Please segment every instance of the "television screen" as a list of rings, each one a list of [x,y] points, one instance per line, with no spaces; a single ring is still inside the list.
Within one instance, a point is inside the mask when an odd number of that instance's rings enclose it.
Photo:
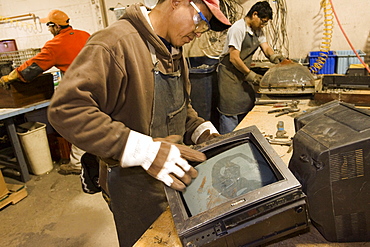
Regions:
[[[254,144],[250,141],[246,141],[235,147],[217,155],[196,166],[198,172],[198,176],[182,195],[191,215],[196,215],[235,198],[262,187],[278,181],[274,173],[269,164]]]
[[[302,192],[300,184],[261,133],[256,126],[251,126],[215,138],[208,142],[192,147],[206,154],[207,161],[193,165],[198,171],[198,177],[194,179],[184,192],[180,192],[165,186],[166,194],[177,233],[184,246],[230,246],[258,245],[303,229],[308,228],[308,215],[305,196]]]

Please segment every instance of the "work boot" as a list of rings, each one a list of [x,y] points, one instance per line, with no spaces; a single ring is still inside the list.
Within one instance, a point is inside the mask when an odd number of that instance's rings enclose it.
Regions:
[[[70,175],[68,174],[80,175],[81,173],[81,167],[79,166],[74,166],[69,163],[67,164],[61,164],[60,166],[60,170],[58,172],[63,175]]]

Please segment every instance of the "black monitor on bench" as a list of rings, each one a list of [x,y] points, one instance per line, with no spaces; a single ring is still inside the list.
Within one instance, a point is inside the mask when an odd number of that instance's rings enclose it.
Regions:
[[[256,126],[252,126],[218,137],[194,148],[204,153],[207,157],[207,161],[197,164],[193,164],[198,171],[198,176],[184,192],[179,192],[167,187],[166,192],[168,200],[178,234],[184,246],[238,246],[254,244],[261,244],[308,227],[308,220],[305,195],[302,193],[300,184],[260,132]]]

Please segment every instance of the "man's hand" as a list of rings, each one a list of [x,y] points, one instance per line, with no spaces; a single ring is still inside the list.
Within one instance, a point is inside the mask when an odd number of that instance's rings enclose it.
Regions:
[[[192,149],[183,145],[180,150],[178,147],[179,145],[173,145],[162,141],[156,157],[153,162],[147,170],[148,174],[154,177],[163,182],[168,186],[172,188],[177,190],[182,191],[190,184],[192,179],[197,177],[198,173],[197,170],[188,164],[187,160],[201,162],[207,160],[204,154],[198,151]]]
[[[197,170],[190,165],[188,161],[202,162],[206,160],[205,154],[181,144],[179,144],[182,136],[169,136],[165,138],[159,138],[153,139],[150,137],[131,130],[121,162],[121,167],[141,166],[146,170],[148,174],[164,183],[171,188],[181,191],[185,189],[191,182],[198,174]]]
[[[10,82],[8,76],[9,75],[4,75],[6,76],[2,76],[0,79],[0,83],[1,87],[5,88],[3,89],[8,89],[9,87]]]
[[[272,63],[277,64],[281,62],[287,58],[285,57],[281,54],[273,54],[269,57],[269,61]]]
[[[257,87],[260,83],[262,79],[262,75],[256,74],[255,72],[251,71],[245,76],[245,81],[246,81],[252,84],[253,85],[257,85]]]
[[[216,137],[220,136],[220,134],[218,133],[213,133],[211,134],[209,129],[208,129],[202,133],[198,139],[196,144],[200,144],[204,142],[208,141]]]
[[[9,88],[9,84],[13,81],[17,80],[18,79],[18,75],[16,70],[13,70],[9,75],[5,75],[0,78],[0,84],[3,88],[7,89]]]

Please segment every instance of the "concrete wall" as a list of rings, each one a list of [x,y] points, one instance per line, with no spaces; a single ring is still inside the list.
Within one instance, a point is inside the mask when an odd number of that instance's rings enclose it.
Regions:
[[[64,11],[71,17],[71,24],[74,28],[84,30],[92,33],[115,21],[116,19],[114,12],[108,9],[111,8],[126,6],[138,1],[132,0],[126,0],[122,1],[112,0],[35,0],[0,1],[0,16],[12,16],[29,13],[33,13],[41,18],[46,16],[51,9],[59,9]],[[319,50],[323,35],[323,23],[324,19],[323,12],[321,5],[322,0],[285,0],[287,12],[286,13],[286,23],[287,39],[285,43],[288,48],[289,58],[305,58],[309,51]],[[370,29],[368,23],[370,23],[370,16],[368,13],[370,9],[370,0],[333,0],[334,7],[345,31],[355,48],[370,54]],[[25,21],[17,23],[20,25],[28,25],[28,31],[23,27],[12,24],[0,24],[0,40],[7,39],[16,39],[18,49],[34,48],[41,47],[48,40],[52,38],[45,25],[33,24],[33,21]],[[222,48],[223,44],[224,35],[216,34],[204,34],[201,40],[186,46],[185,50],[189,56],[217,56]],[[331,44],[331,50],[351,50],[339,27],[336,20],[334,20],[333,34]],[[244,10],[240,10],[239,16],[244,15],[257,0],[242,0],[242,6]],[[275,9],[279,0],[268,0],[275,11]],[[144,0],[141,2],[152,3],[153,0]]]
[[[285,0],[286,4],[286,23],[287,39],[285,43],[289,48],[289,54],[285,53],[291,58],[300,59],[304,59],[307,55],[309,51],[316,51],[320,49],[324,30],[324,11],[321,5],[322,0]],[[370,17],[369,13],[370,7],[370,0],[356,0],[352,1],[344,0],[332,0],[335,10],[344,30],[355,48],[367,52],[367,59],[370,54],[370,26],[367,24],[370,23]],[[197,56],[201,54],[217,55],[217,51],[220,45],[216,42],[213,43],[215,49],[209,49],[209,45],[201,45],[209,42],[212,37],[207,37],[208,33],[200,38],[204,41],[197,45],[191,44],[186,47],[189,56]],[[331,50],[351,50],[351,49],[339,27],[336,19],[334,17],[333,24],[331,46]],[[247,13],[252,5],[259,0],[247,0],[241,4],[244,10],[243,15]],[[279,0],[275,1],[269,0],[270,4],[274,10],[274,18],[277,18],[276,12],[276,7]],[[268,35],[268,29],[272,26],[267,26],[265,32]],[[262,57],[256,54],[255,58]],[[271,41],[271,36],[267,38]]]
[[[300,0],[286,0],[288,8],[288,23],[287,27],[289,39],[289,43],[290,57],[295,58],[303,56],[310,51],[318,50],[322,41],[323,34],[324,30],[323,23],[324,18],[323,11],[320,4],[322,0],[312,0],[308,1]],[[344,30],[354,47],[370,54],[369,46],[370,44],[370,27],[368,24],[370,20],[369,10],[370,8],[370,1],[366,0],[355,0],[351,1],[345,0],[332,0],[334,9]],[[331,50],[351,50],[351,49],[339,27],[336,19],[334,17],[334,24],[331,42]]]

